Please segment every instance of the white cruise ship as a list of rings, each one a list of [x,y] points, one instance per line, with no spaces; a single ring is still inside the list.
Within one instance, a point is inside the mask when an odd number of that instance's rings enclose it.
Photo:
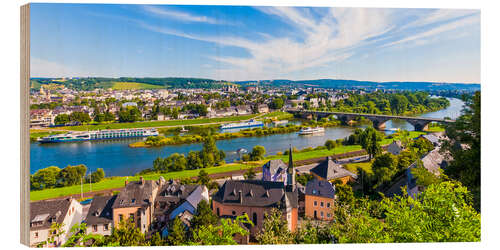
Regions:
[[[159,134],[156,129],[135,128],[133,129],[126,129],[104,130],[91,131],[79,132],[68,132],[70,133],[52,135],[38,139],[39,143],[48,143],[67,142],[76,141],[99,140],[111,139],[128,138],[139,137],[158,136]]]
[[[220,129],[231,129],[246,128],[259,127],[263,127],[264,125],[262,121],[256,121],[252,119],[253,120],[251,120],[247,122],[233,123],[225,124],[220,126]]]
[[[300,135],[308,135],[315,134],[324,133],[325,129],[322,127],[314,127],[316,128],[307,127],[302,129],[297,133]]]

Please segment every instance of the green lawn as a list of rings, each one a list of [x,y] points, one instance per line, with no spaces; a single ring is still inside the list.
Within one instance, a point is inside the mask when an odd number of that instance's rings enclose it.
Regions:
[[[111,88],[115,90],[119,90],[138,89],[161,89],[165,88],[165,86],[149,84],[145,83],[129,82],[112,82]]]
[[[373,162],[362,162],[360,163],[351,163],[343,165],[345,169],[346,169],[351,172],[354,173],[358,174],[357,169],[358,167],[367,172],[365,173],[372,174],[373,172],[371,167],[372,163]]]
[[[33,201],[54,198],[74,194],[78,194],[82,191],[80,185],[43,190],[30,192],[30,200]],[[98,183],[92,183],[92,191],[99,191],[103,190],[123,187],[127,177],[129,181],[135,181],[139,180],[140,176],[131,176],[125,177],[119,176],[121,177],[109,177]],[[162,174],[143,175],[144,179],[149,180],[156,180],[162,175],[166,180],[171,179],[178,179],[198,176],[200,169],[195,170],[188,170],[177,172],[173,172]],[[219,167],[207,168],[204,170],[209,174],[228,172],[255,167],[260,165],[260,163],[244,164],[239,164],[231,163]],[[90,192],[90,184],[83,184],[83,192]]]
[[[60,127],[60,129],[82,131],[88,130],[111,129],[134,128],[160,127],[165,126],[173,126],[196,125],[201,125],[209,123],[229,122],[247,120],[253,118],[259,114],[250,114],[252,115],[235,116],[219,118],[202,118],[196,119],[178,120],[156,121],[149,121],[129,123],[114,123],[102,124],[90,125],[72,126]]]

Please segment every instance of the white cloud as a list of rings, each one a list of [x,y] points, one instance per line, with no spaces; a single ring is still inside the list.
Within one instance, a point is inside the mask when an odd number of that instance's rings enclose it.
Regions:
[[[30,77],[56,77],[75,76],[76,72],[68,67],[68,66],[38,58],[30,58]]]
[[[191,22],[198,22],[212,24],[227,24],[227,23],[220,21],[216,19],[205,16],[199,16],[184,12],[172,10],[167,9],[149,5],[144,5],[143,9],[148,12],[162,17],[175,19],[180,21]]]

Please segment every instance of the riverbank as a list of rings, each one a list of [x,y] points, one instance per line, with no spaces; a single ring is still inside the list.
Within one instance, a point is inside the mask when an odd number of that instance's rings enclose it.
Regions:
[[[236,132],[216,133],[212,135],[215,140],[223,140],[247,137],[266,136],[276,134],[281,134],[292,133],[297,132],[304,128],[308,126],[308,124],[304,125],[298,125],[290,124],[286,126],[246,129]],[[204,140],[204,136],[200,134],[195,134],[193,135],[189,135],[166,137],[162,136],[154,137],[149,137],[146,141],[142,141],[136,142],[129,144],[129,147],[135,148],[146,147],[158,147],[172,145],[188,144],[195,143],[199,143]],[[340,126],[340,121],[330,121],[326,122],[319,122],[313,126],[330,127]]]
[[[321,147],[317,147],[318,149],[307,150],[302,149],[302,152],[297,152],[293,154],[294,162],[302,164],[308,164],[307,160],[313,159],[315,161],[320,158],[335,155],[333,156],[343,155],[345,158],[351,156],[347,153],[357,152],[363,149],[358,145],[344,145],[330,150]],[[264,160],[244,163],[230,163],[217,167],[207,168],[203,169],[209,174],[229,173],[250,168],[259,167],[269,160],[274,159],[280,159],[288,163],[288,156],[283,154],[278,154],[267,156]],[[30,192],[30,200],[34,201],[38,200],[51,199],[80,193],[82,189],[80,185],[66,187],[42,190]],[[125,180],[134,181],[139,180],[140,176],[117,176],[113,177],[107,177],[99,183],[92,183],[92,192],[98,191],[109,190],[123,187]],[[200,169],[196,170],[187,170],[176,172],[150,174],[142,176],[147,180],[157,180],[161,175],[166,179],[179,179],[197,177]],[[397,135],[392,138],[386,138],[381,141],[381,145],[386,145],[399,138]],[[415,138],[426,132],[422,132],[410,131],[410,138]],[[90,192],[90,184],[83,184],[83,192]]]

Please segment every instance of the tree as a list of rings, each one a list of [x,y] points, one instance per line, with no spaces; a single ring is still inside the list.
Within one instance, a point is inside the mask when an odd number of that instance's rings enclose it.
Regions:
[[[418,159],[417,154],[410,150],[404,150],[400,152],[400,153],[397,157],[397,168],[398,172],[402,172],[406,170],[410,165]]]
[[[332,140],[327,140],[324,145],[328,150],[330,150],[334,149],[337,145],[336,141]]]
[[[103,169],[102,168],[98,168],[96,171],[91,173],[90,178],[88,176],[86,180],[88,182],[92,181],[92,183],[96,183],[101,181],[105,176],[105,173]]]
[[[203,169],[199,171],[197,182],[202,185],[203,185],[207,186],[209,183],[211,179],[210,178],[207,172]]]
[[[246,225],[253,226],[252,220],[251,222],[248,217],[245,213],[244,215],[236,217],[235,219],[221,219],[217,225],[213,224],[205,225],[200,226],[198,229],[193,230],[192,235],[192,240],[188,243],[191,245],[235,245],[238,243],[233,239],[234,235],[238,234],[244,236],[250,234],[247,230],[241,226],[242,224]]]
[[[382,137],[379,132],[378,132],[372,127],[367,127],[359,136],[359,141],[363,149],[365,149],[369,155],[370,160],[375,156],[381,153],[381,148],[379,142],[382,138]]]
[[[335,214],[344,214],[342,221],[330,224],[330,232],[335,236],[335,242],[342,243],[400,242],[443,242],[456,241],[460,242],[479,241],[481,236],[480,215],[472,208],[470,195],[466,188],[457,182],[443,182],[436,184],[432,184],[415,199],[405,193],[403,196],[397,196],[390,198],[383,198],[381,202],[362,199],[356,199],[357,206],[336,206]]]
[[[410,146],[413,150],[414,149],[418,156],[419,157],[421,157],[433,149],[434,149],[434,147],[432,143],[426,139],[422,138],[418,138],[418,139],[413,141]]]
[[[255,161],[261,160],[263,159],[266,152],[265,148],[264,147],[260,145],[255,145],[257,146],[254,146],[250,154],[250,160]]]
[[[89,233],[87,231],[87,225],[86,223],[83,223],[79,224],[75,224],[70,230],[70,235],[71,235],[68,239],[65,244],[62,245],[62,247],[72,247],[81,246],[86,243],[89,243],[93,245],[97,245],[102,244],[104,238],[102,235]]]
[[[262,231],[257,235],[257,241],[261,244],[294,244],[294,239],[293,234],[289,231],[287,222],[283,218],[282,212],[274,207],[269,214],[267,212],[265,215],[265,219],[264,219]]]
[[[162,246],[166,245],[166,241],[163,239],[162,238],[159,232],[157,232],[153,234],[150,240],[150,245],[153,246]]]
[[[174,245],[176,246],[181,245],[185,245],[187,242],[187,232],[186,227],[180,219],[179,217],[175,217],[175,218],[171,223],[169,227],[169,231],[167,240],[170,245]]]
[[[312,174],[306,173],[305,173],[298,175],[297,173],[296,176],[296,181],[301,184],[301,185],[306,186],[309,181],[315,178],[314,177]]]
[[[43,189],[56,187],[58,176],[59,176],[60,168],[59,168],[55,166],[50,167],[38,170],[35,174],[31,175],[30,182],[31,189],[36,190],[41,190]]]
[[[69,117],[70,121],[74,121],[82,123],[87,123],[91,121],[91,119],[88,113],[76,111],[77,112],[72,112]]]
[[[395,94],[390,100],[391,110],[393,114],[399,115],[404,113],[407,109],[409,103],[408,100],[405,96],[400,94]]]
[[[252,180],[256,177],[256,173],[254,169],[255,168],[250,168],[247,170],[248,171],[244,173],[244,178],[247,180]]]
[[[142,119],[142,115],[140,111],[137,107],[133,106],[129,106],[124,108],[123,109],[122,107],[118,113],[119,122],[133,122],[138,121]]]
[[[57,115],[54,119],[54,123],[57,125],[63,125],[70,122],[70,118],[68,114],[61,114]]]
[[[54,222],[56,223],[52,223],[49,230],[49,235],[46,241],[40,242],[38,246],[40,247],[44,247],[48,244],[54,245],[53,244],[57,245],[59,244],[60,236],[65,233],[65,229],[64,231],[63,228],[65,225],[64,223],[58,223]]]
[[[194,213],[192,220],[191,218],[190,225],[192,230],[197,229],[203,226],[214,225],[216,224],[218,220],[217,216],[213,213],[208,202],[203,199],[198,203],[197,208],[195,214]]]
[[[118,227],[113,227],[112,232],[110,236],[104,238],[103,246],[146,246],[148,245],[145,239],[145,235],[141,232],[140,228],[137,228],[135,224],[130,220],[124,220],[119,223]]]
[[[60,187],[69,186],[80,184],[81,180],[85,175],[87,169],[85,165],[81,164],[82,165],[73,166],[69,165],[65,168],[60,171],[58,176],[57,185],[58,186]]]
[[[474,207],[480,211],[481,158],[481,94],[478,90],[472,98],[466,99],[466,105],[462,111],[461,115],[455,122],[445,125],[446,133],[450,140],[443,142],[441,151],[449,153],[450,159],[449,165],[445,170],[445,174],[454,179],[458,180],[466,186],[472,192],[474,199]]]
[[[208,135],[205,140],[203,146],[203,147],[199,154],[201,160],[203,164],[203,167],[209,167],[218,166],[222,164],[224,160],[225,156],[225,154],[222,150],[218,150],[217,146],[216,145],[215,140],[212,135]]]
[[[385,184],[391,181],[394,176],[395,176],[397,172],[396,165],[396,159],[392,154],[388,153],[384,153],[384,154],[377,156],[372,164],[372,170],[374,174],[374,176],[376,180],[376,187],[381,187],[381,185]]]
[[[331,239],[330,235],[329,228],[323,225],[317,224],[314,225],[310,220],[305,220],[307,221],[303,222],[296,232],[294,234],[295,239],[295,243],[300,244],[326,244],[331,243]]]
[[[284,106],[284,102],[282,98],[278,97],[277,97],[273,99],[269,105],[269,108],[274,109],[280,109]]]

